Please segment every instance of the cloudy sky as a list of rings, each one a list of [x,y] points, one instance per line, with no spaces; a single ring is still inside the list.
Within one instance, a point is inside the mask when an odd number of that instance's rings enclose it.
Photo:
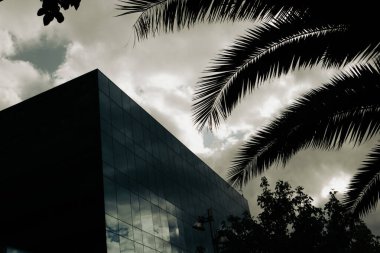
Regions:
[[[220,50],[230,45],[234,38],[251,25],[247,23],[199,25],[192,29],[172,34],[164,35],[134,44],[134,36],[132,28],[136,16],[115,17],[119,13],[115,8],[116,0],[82,0],[81,6],[76,12],[74,9],[64,12],[65,20],[61,25],[55,22],[44,28],[42,18],[35,16],[41,1],[4,0],[0,5],[0,110],[94,69],[98,68],[121,88],[213,169],[224,177],[230,161],[243,141],[267,123],[298,96],[309,89],[327,81],[335,71],[315,69],[300,71],[270,81],[245,99],[233,113],[229,120],[213,133],[206,132],[198,133],[193,126],[191,116],[191,100],[195,85],[203,70]],[[305,150],[296,155],[285,167],[271,168],[265,174],[273,185],[279,179],[289,181],[294,187],[300,185],[304,187],[306,192],[314,198],[316,204],[323,204],[327,199],[329,190],[334,189],[342,192],[366,155],[376,142],[376,138],[359,147],[346,144],[341,151],[324,152],[317,150]],[[251,181],[242,191],[249,202],[252,214],[257,214],[256,200],[259,189],[259,178]],[[364,219],[375,234],[380,235],[380,207]]]

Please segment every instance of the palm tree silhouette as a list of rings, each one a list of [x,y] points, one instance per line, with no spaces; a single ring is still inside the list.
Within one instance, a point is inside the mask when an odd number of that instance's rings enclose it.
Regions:
[[[246,184],[252,177],[262,172],[276,162],[286,163],[296,152],[304,148],[339,149],[345,141],[354,142],[357,146],[380,132],[380,98],[379,50],[380,35],[372,29],[378,24],[377,9],[372,1],[364,0],[359,3],[349,3],[345,1],[265,0],[125,0],[117,7],[124,12],[120,15],[135,13],[141,13],[134,26],[138,40],[164,32],[169,32],[190,27],[200,22],[250,21],[254,23],[247,33],[236,40],[231,47],[221,52],[198,83],[194,97],[193,112],[195,123],[199,130],[206,127],[212,130],[228,117],[241,99],[267,80],[300,68],[310,68],[318,65],[324,68],[337,68],[341,70],[330,82],[305,94],[268,125],[253,136],[244,144],[233,161],[229,173],[229,179],[232,184],[239,186]],[[375,207],[380,195],[380,145],[377,145],[352,180],[344,202],[349,210],[360,215],[365,214]],[[257,19],[262,23],[257,26]]]

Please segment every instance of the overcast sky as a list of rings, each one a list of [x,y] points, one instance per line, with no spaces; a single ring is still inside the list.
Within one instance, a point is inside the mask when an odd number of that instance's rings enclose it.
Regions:
[[[266,124],[286,106],[302,93],[329,80],[335,70],[322,71],[318,69],[298,71],[268,82],[243,101],[228,120],[214,133],[198,133],[192,123],[191,114],[191,100],[195,85],[203,70],[220,50],[228,45],[251,24],[246,23],[224,24],[203,24],[182,32],[164,35],[134,44],[134,37],[132,29],[136,16],[113,17],[120,13],[114,9],[118,0],[82,0],[81,6],[76,12],[74,9],[64,12],[65,20],[61,25],[53,21],[47,28],[43,26],[41,17],[37,17],[36,13],[41,4],[39,0],[4,0],[0,5],[0,110],[94,69],[98,68],[219,174],[224,177],[231,160],[242,141]],[[299,153],[290,160],[286,167],[271,168],[265,174],[273,186],[278,179],[289,181],[293,187],[300,185],[304,187],[306,192],[314,198],[316,204],[322,204],[327,200],[329,189],[334,189],[342,192],[368,152],[377,143],[375,139],[355,148],[348,144],[339,151],[306,150]],[[259,178],[251,181],[243,190],[244,195],[249,201],[252,214],[257,214],[256,200],[259,189]],[[380,207],[364,219],[375,234],[380,235]]]

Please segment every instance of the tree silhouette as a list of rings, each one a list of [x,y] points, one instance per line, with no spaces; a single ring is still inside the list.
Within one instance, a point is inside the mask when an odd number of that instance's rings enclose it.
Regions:
[[[64,17],[60,10],[62,7],[65,11],[66,10],[71,7],[73,7],[77,10],[79,8],[81,0],[41,0],[42,4],[42,7],[38,10],[37,15],[39,16],[43,16],[43,22],[45,26],[55,19],[60,23],[64,21]]]
[[[286,163],[299,150],[307,148],[329,149],[339,149],[346,140],[358,145],[380,132],[380,100],[373,100],[379,93],[379,50],[380,34],[366,28],[377,23],[377,9],[373,1],[365,0],[359,3],[349,3],[343,0],[329,1],[325,0],[317,1],[293,0],[289,1],[271,0],[264,1],[256,0],[185,0],[126,0],[120,1],[119,8],[123,15],[133,13],[141,13],[134,26],[138,40],[164,32],[169,32],[190,27],[200,22],[252,21],[253,28],[248,30],[247,34],[237,39],[232,46],[222,51],[200,80],[195,91],[193,108],[194,122],[200,130],[206,127],[212,130],[230,115],[235,107],[245,96],[267,80],[297,69],[318,66],[325,68],[338,68],[342,70],[331,82],[302,96],[296,103],[285,109],[282,115],[248,140],[238,152],[229,171],[229,179],[232,184],[241,186],[276,162]],[[376,206],[380,193],[380,146],[377,146],[368,157],[363,166],[352,180],[345,201],[348,209],[359,214],[365,214]],[[310,123],[305,121],[305,115],[308,120],[313,115]],[[262,22],[259,26],[254,21]]]
[[[315,207],[312,203],[313,199],[303,192],[303,187],[297,187],[294,191],[287,182],[277,181],[274,191],[271,190],[267,179],[263,177],[260,184],[262,192],[257,201],[262,210],[257,218],[252,218],[247,212],[241,217],[231,216],[218,232],[219,238],[224,238],[225,243],[220,246],[220,253],[238,252],[243,253],[275,253],[279,252],[284,253],[324,252],[328,253],[336,252],[353,253],[359,252],[374,253],[380,250],[379,238],[375,237],[361,219],[346,212],[344,207],[336,197],[336,192],[331,192],[328,202],[321,208]]]

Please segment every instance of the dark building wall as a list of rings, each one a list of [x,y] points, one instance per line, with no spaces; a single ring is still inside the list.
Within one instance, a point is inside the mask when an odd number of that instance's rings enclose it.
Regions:
[[[210,233],[206,223],[206,232],[195,231],[192,227],[198,216],[206,215],[207,209],[212,208],[215,220],[215,228],[231,214],[240,215],[248,208],[247,201],[170,133],[107,78],[100,73],[99,88],[103,160],[108,253],[148,252],[195,252],[196,246],[204,246],[208,252],[212,252]]]
[[[105,252],[103,192],[100,151],[98,94],[97,82],[98,78],[98,72],[94,71],[85,75],[0,112],[0,197],[1,201],[0,216],[0,244],[27,250],[37,253],[48,252]]]

